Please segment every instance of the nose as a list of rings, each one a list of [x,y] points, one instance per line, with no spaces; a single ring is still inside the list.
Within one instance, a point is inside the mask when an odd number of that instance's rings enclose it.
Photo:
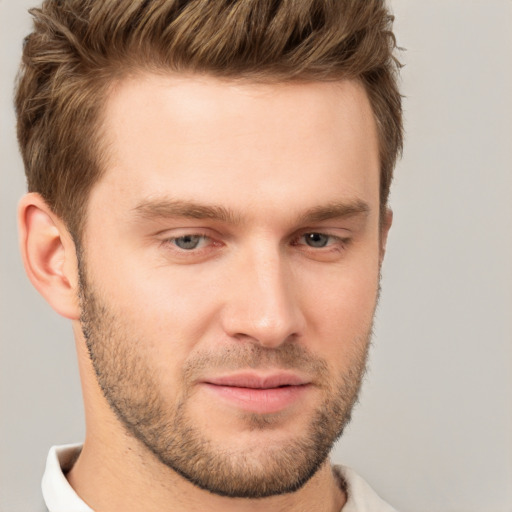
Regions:
[[[237,339],[255,342],[265,347],[276,348],[284,342],[301,336],[305,325],[305,321],[300,305],[300,294],[293,277],[292,271],[280,255],[278,250],[253,252],[247,257],[241,257],[236,268],[232,268],[222,318],[223,328],[226,334]]]

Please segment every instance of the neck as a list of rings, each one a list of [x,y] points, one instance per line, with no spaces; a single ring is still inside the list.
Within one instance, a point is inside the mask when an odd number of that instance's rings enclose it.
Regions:
[[[196,512],[235,511],[239,512],[280,511],[339,512],[345,503],[346,498],[327,460],[319,470],[303,487],[296,492],[272,497],[255,499],[225,497],[212,494],[193,485],[171,469],[165,466],[136,442],[137,446],[122,446],[129,438],[125,433],[114,442],[95,436],[87,436],[81,455],[67,477],[70,484],[81,498],[97,512],[133,512],[143,510],[150,512]]]

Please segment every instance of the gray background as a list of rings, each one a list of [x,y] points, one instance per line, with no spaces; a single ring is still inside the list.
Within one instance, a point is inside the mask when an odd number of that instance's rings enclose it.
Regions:
[[[382,496],[404,512],[512,512],[512,116],[512,0],[392,0],[399,44],[407,48],[403,73],[407,135],[406,153],[398,167],[391,201],[396,217],[390,238],[371,366],[353,421],[334,453],[334,460],[354,467],[369,480]],[[48,446],[82,440],[84,432],[80,389],[70,326],[50,309],[27,281],[18,255],[15,214],[17,201],[24,191],[24,178],[15,140],[11,93],[23,36],[30,27],[26,10],[35,0],[0,0],[1,127],[0,146],[0,274],[0,510],[4,512],[35,511],[40,502],[39,483]]]

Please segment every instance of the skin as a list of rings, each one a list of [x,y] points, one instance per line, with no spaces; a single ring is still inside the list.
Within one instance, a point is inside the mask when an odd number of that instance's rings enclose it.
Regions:
[[[378,143],[375,122],[364,89],[355,82],[274,84],[270,85],[222,81],[209,77],[140,74],[116,84],[107,103],[102,124],[108,141],[108,169],[91,191],[82,243],[82,278],[87,281],[87,289],[110,316],[96,317],[96,339],[117,340],[123,358],[135,364],[152,386],[144,388],[157,395],[170,412],[184,396],[186,417],[217,450],[268,464],[268,447],[276,450],[301,439],[321,406],[341,389],[355,399],[365,358],[378,292],[380,270],[392,213],[380,224]],[[76,491],[95,511],[304,510],[340,511],[346,499],[326,460],[298,491],[257,499],[221,497],[199,488],[162,463],[124,424],[105,397],[86,345],[76,248],[65,226],[37,194],[29,194],[21,201],[19,217],[22,253],[29,278],[56,310],[73,321],[85,404],[87,435],[82,453],[67,478]],[[286,370],[300,376],[308,385],[299,398],[274,411],[249,411],[208,388],[204,382],[242,369],[262,377]],[[177,247],[185,235],[199,235],[197,248],[190,250]],[[127,378],[120,387],[127,397],[137,396],[137,384]],[[309,233],[320,233],[326,247],[310,246]],[[294,351],[304,355],[287,366],[285,355]],[[184,367],[193,367],[190,378],[184,378]],[[351,404],[345,404],[344,419],[348,419]],[[340,430],[343,417],[332,421]]]

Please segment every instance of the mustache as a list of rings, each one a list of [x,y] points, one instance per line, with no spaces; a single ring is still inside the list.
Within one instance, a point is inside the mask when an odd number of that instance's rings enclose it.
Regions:
[[[204,351],[193,356],[183,365],[183,373],[185,381],[190,382],[199,378],[206,372],[243,370],[244,369],[258,369],[262,370],[273,369],[295,370],[310,376],[320,378],[328,375],[328,366],[326,361],[314,355],[305,347],[292,340],[274,348],[263,347],[256,342],[241,342],[222,349]]]

